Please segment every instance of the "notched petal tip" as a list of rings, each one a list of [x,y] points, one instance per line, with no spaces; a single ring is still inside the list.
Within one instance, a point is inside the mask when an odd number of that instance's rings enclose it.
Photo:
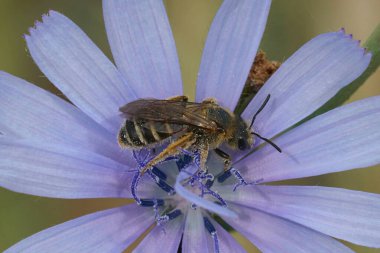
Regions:
[[[368,50],[370,49],[364,48],[364,55],[369,58],[371,59],[373,55],[374,54],[370,51]]]
[[[352,33],[351,34],[347,34],[345,28],[341,28],[337,33],[339,35],[343,35],[345,39],[346,38],[347,38],[349,42],[356,46],[358,50],[362,51],[363,55],[364,56],[372,58],[372,54],[365,48],[361,46],[361,40],[358,40],[354,39],[354,37]]]
[[[50,19],[56,16],[63,15],[58,12],[53,10],[49,10],[49,11],[41,16],[41,22],[40,20],[36,20],[33,26],[28,29],[29,35],[31,36],[35,35],[35,32],[40,31],[42,27],[50,22]]]

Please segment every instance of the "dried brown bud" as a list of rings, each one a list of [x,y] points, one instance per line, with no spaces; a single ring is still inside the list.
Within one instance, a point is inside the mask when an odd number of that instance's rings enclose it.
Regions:
[[[247,79],[246,81],[245,88],[248,87],[247,91],[249,94],[253,93],[257,93],[258,91],[275,71],[280,67],[280,62],[276,61],[271,61],[266,58],[266,55],[261,49],[257,54],[255,58]]]
[[[277,61],[271,61],[266,58],[266,54],[261,50],[257,53],[250,71],[245,84],[244,88],[234,113],[240,114],[245,108],[249,103],[254,96],[264,84],[276,70],[280,67],[281,63]]]

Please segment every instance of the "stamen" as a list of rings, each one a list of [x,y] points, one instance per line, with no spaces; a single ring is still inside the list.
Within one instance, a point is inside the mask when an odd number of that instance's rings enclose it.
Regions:
[[[175,191],[173,187],[172,187],[159,177],[155,175],[151,169],[150,168],[147,172],[159,187],[163,190],[169,194],[167,195],[174,195],[175,193]]]
[[[152,166],[151,172],[156,176],[163,180],[166,180],[167,179],[167,175],[159,169],[158,168],[154,166],[153,168]]]
[[[176,218],[182,214],[181,210],[177,209],[173,211],[167,214],[167,215],[169,218],[169,220],[172,220]]]
[[[181,210],[177,209],[175,209],[175,210],[164,215],[159,217],[156,220],[158,226],[159,224],[159,226],[164,224],[171,220],[175,219],[176,218],[182,214]]]
[[[175,191],[173,187],[172,187],[164,181],[160,179],[158,182],[156,182],[159,187],[170,195],[170,196],[175,194]]]
[[[164,204],[164,200],[162,199],[140,199],[140,203],[137,203],[141,206],[148,207],[154,207],[163,206]]]
[[[144,168],[147,163],[149,156],[152,153],[148,150],[142,160],[140,156],[141,154],[142,156],[142,151],[136,152],[138,151],[133,151],[133,155],[139,167],[136,174],[135,175],[132,180],[131,187],[131,192],[133,197],[138,204],[141,204],[141,201],[139,197],[137,197],[137,187],[142,175],[141,174],[139,169]],[[167,175],[159,169],[158,168],[154,166],[154,167],[150,168],[147,172],[159,187],[170,195],[174,195],[175,193],[175,189],[165,182],[166,178],[167,180]]]
[[[207,188],[211,188],[213,186],[214,182],[214,180],[210,180],[210,179],[206,181],[205,186]]]
[[[232,175],[230,170],[228,170],[226,171],[219,176],[218,175],[217,181],[220,183],[222,183],[226,180]]]
[[[219,242],[216,229],[215,228],[211,222],[207,217],[203,217],[204,223],[205,226],[208,231],[213,239],[214,243],[214,251],[215,253],[219,253]]]

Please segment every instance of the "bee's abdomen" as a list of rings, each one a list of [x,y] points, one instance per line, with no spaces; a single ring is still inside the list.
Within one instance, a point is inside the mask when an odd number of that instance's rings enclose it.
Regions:
[[[171,136],[173,132],[167,131],[167,126],[163,123],[126,120],[125,123],[119,132],[118,140],[120,145],[132,148],[140,148],[149,145],[154,144]]]

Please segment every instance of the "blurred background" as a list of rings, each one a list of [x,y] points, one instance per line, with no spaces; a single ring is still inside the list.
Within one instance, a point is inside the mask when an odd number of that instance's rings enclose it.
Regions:
[[[337,30],[344,27],[348,33],[353,33],[355,39],[365,40],[380,21],[380,0],[286,0],[274,0],[261,46],[271,60],[284,61],[303,44],[318,34]],[[60,95],[59,91],[46,79],[33,62],[27,50],[22,35],[28,32],[28,28],[46,12],[51,9],[61,12],[76,22],[108,56],[112,59],[105,32],[100,0],[32,0],[0,0],[0,69],[22,78]],[[0,189],[0,252],[18,241],[41,230],[79,216],[102,209],[125,204],[120,200],[68,200],[52,199],[23,195]],[[211,21],[222,1],[218,0],[169,0],[165,2],[175,39],[180,60],[186,94],[191,96],[195,94],[195,83],[202,50]],[[380,167],[369,168],[292,181],[286,183],[342,187],[350,189],[380,193]],[[378,71],[352,96],[351,101],[375,95],[380,95],[380,71]],[[380,252],[379,250],[346,244],[357,252],[369,253]],[[254,246],[239,235],[234,234],[245,246],[249,252],[256,252]]]

